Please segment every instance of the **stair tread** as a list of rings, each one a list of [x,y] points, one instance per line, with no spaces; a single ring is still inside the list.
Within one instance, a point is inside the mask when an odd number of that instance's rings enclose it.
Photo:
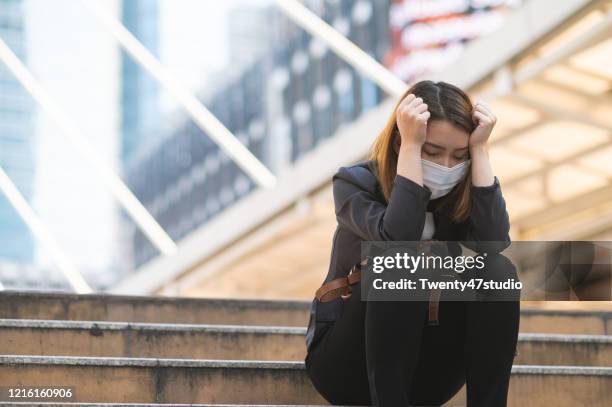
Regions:
[[[47,328],[70,329],[85,329],[100,328],[108,330],[121,330],[125,329],[140,330],[186,331],[236,333],[256,333],[306,335],[306,328],[300,327],[265,325],[208,324],[163,323],[139,322],[99,321],[65,320],[21,319],[0,318],[0,328],[6,327],[11,328]],[[581,334],[563,333],[519,333],[519,341],[585,342],[612,343],[612,335]]]
[[[519,342],[558,342],[581,343],[608,343],[612,344],[612,335],[575,334],[555,333],[519,333],[518,338]]]
[[[308,310],[312,300],[290,300],[238,298],[216,298],[184,297],[131,295],[104,293],[95,293],[79,294],[75,293],[46,291],[6,289],[2,291],[3,296],[31,298],[31,297],[48,298],[63,300],[75,300],[79,301],[89,299],[102,300],[110,303],[115,302],[167,303],[184,304],[192,303],[193,304],[229,306],[235,306],[239,308],[258,308],[299,309]],[[531,308],[522,308],[520,313],[528,315],[550,315],[573,316],[595,316],[612,318],[612,310],[576,310]]]
[[[248,360],[206,359],[164,358],[117,357],[67,356],[12,355],[0,355],[0,364],[58,364],[108,366],[162,367],[216,367],[239,368],[265,368],[288,369],[304,369],[304,361],[282,361]]]
[[[69,356],[8,355],[0,355],[0,364],[57,364],[80,365],[113,366],[131,366],[140,367],[144,366],[159,367],[213,367],[236,368],[265,368],[288,369],[306,369],[303,361],[276,361],[242,360],[190,359],[158,358],[105,357]],[[612,376],[612,367],[600,366],[576,366],[554,365],[515,365],[511,368],[513,373],[524,374],[571,374]]]
[[[149,296],[123,295],[103,293],[88,293],[82,294],[62,292],[42,292],[23,290],[7,290],[2,291],[2,295],[16,297],[33,297],[80,301],[90,299],[101,300],[109,302],[133,302],[150,303],[199,304],[230,306],[235,306],[238,308],[253,308],[262,307],[271,308],[306,309],[310,306],[310,301],[296,300],[288,300],[225,298],[176,297],[164,296]]]
[[[96,327],[111,330],[131,329],[152,330],[185,331],[226,332],[249,333],[269,333],[292,334],[304,335],[307,329],[302,327],[264,325],[211,324],[162,323],[142,322],[100,321],[74,320],[56,320],[34,319],[16,319],[0,318],[0,328],[5,327],[25,327],[48,328],[67,328],[90,329]]]
[[[293,404],[241,404],[191,404],[169,403],[90,403],[68,402],[63,402],[59,403],[55,402],[6,402],[0,401],[0,405],[17,405],[40,406],[72,406],[95,407],[119,407],[123,406],[130,407],[140,407],[149,406],[153,407],[164,406],[174,406],[217,407],[243,407],[247,406],[252,407],[328,407],[331,405]],[[351,407],[353,406],[332,405],[338,407]]]

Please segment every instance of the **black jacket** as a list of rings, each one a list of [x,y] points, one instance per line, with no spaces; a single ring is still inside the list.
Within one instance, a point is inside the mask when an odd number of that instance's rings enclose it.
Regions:
[[[472,250],[500,252],[510,244],[508,214],[498,178],[494,177],[494,185],[483,187],[471,186],[471,209],[469,217],[461,223],[455,223],[450,218],[451,205],[439,205],[443,197],[430,200],[431,192],[426,186],[422,186],[397,173],[387,205],[384,199],[378,180],[371,170],[374,160],[364,160],[352,165],[339,168],[332,178],[335,212],[338,224],[333,237],[329,270],[323,284],[348,274],[352,266],[361,260],[361,241],[418,241],[422,236],[427,210],[433,211],[435,228],[433,239],[443,241],[461,241]],[[328,302],[321,302],[314,297],[311,306],[306,341],[308,351],[320,336],[342,313],[344,299],[339,298]]]

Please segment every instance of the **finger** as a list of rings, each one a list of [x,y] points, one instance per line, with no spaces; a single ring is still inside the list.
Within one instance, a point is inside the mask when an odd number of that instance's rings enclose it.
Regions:
[[[420,97],[415,97],[407,106],[408,109],[413,109],[422,104],[423,103],[423,99]]]
[[[474,116],[477,112],[485,116],[483,117],[489,117],[492,121],[492,118],[490,118],[488,111],[487,111],[480,105],[476,105],[473,111]]]
[[[474,107],[476,108],[480,108],[481,111],[489,116],[493,119],[495,119],[496,118],[490,106],[484,102],[482,101],[478,101],[476,106]]]
[[[491,119],[486,115],[478,111],[474,113],[475,118],[476,117],[478,124],[491,123]]]
[[[428,110],[423,113],[419,115],[419,118],[421,118],[426,121],[429,119],[430,115],[431,115],[429,111]]]
[[[408,106],[410,102],[411,102],[417,97],[413,94],[411,93],[405,97],[400,104],[400,108]]]
[[[422,103],[420,104],[414,108],[414,112],[418,113],[422,113],[428,110],[428,105],[424,103]]]

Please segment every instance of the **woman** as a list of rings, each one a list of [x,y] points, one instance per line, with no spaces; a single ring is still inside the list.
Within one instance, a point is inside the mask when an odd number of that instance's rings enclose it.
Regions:
[[[490,108],[479,102],[474,107],[468,95],[455,86],[444,82],[421,81],[409,88],[401,98],[387,124],[374,143],[366,160],[347,167],[341,167],[332,178],[337,226],[333,239],[330,268],[324,283],[346,276],[351,268],[361,260],[360,242],[385,240],[402,241],[434,240],[472,242],[470,248],[491,252],[487,266],[502,279],[515,276],[515,268],[500,252],[510,244],[508,215],[498,179],[493,174],[488,155],[488,141],[496,119]],[[466,384],[468,407],[497,407],[506,405],[510,374],[517,344],[520,312],[519,301],[439,301],[438,325],[427,325],[428,301],[361,301],[360,284],[351,284],[352,294],[322,301],[314,297],[307,335],[306,368],[314,386],[326,400],[334,404],[389,406],[439,406],[449,400]]]

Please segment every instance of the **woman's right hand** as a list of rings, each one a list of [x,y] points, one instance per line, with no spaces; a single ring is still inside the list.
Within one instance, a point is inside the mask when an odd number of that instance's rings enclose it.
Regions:
[[[423,99],[411,93],[400,103],[396,111],[396,122],[401,138],[401,145],[407,145],[417,147],[420,149],[425,141],[426,137],[427,122],[430,116],[427,104],[423,103]]]

